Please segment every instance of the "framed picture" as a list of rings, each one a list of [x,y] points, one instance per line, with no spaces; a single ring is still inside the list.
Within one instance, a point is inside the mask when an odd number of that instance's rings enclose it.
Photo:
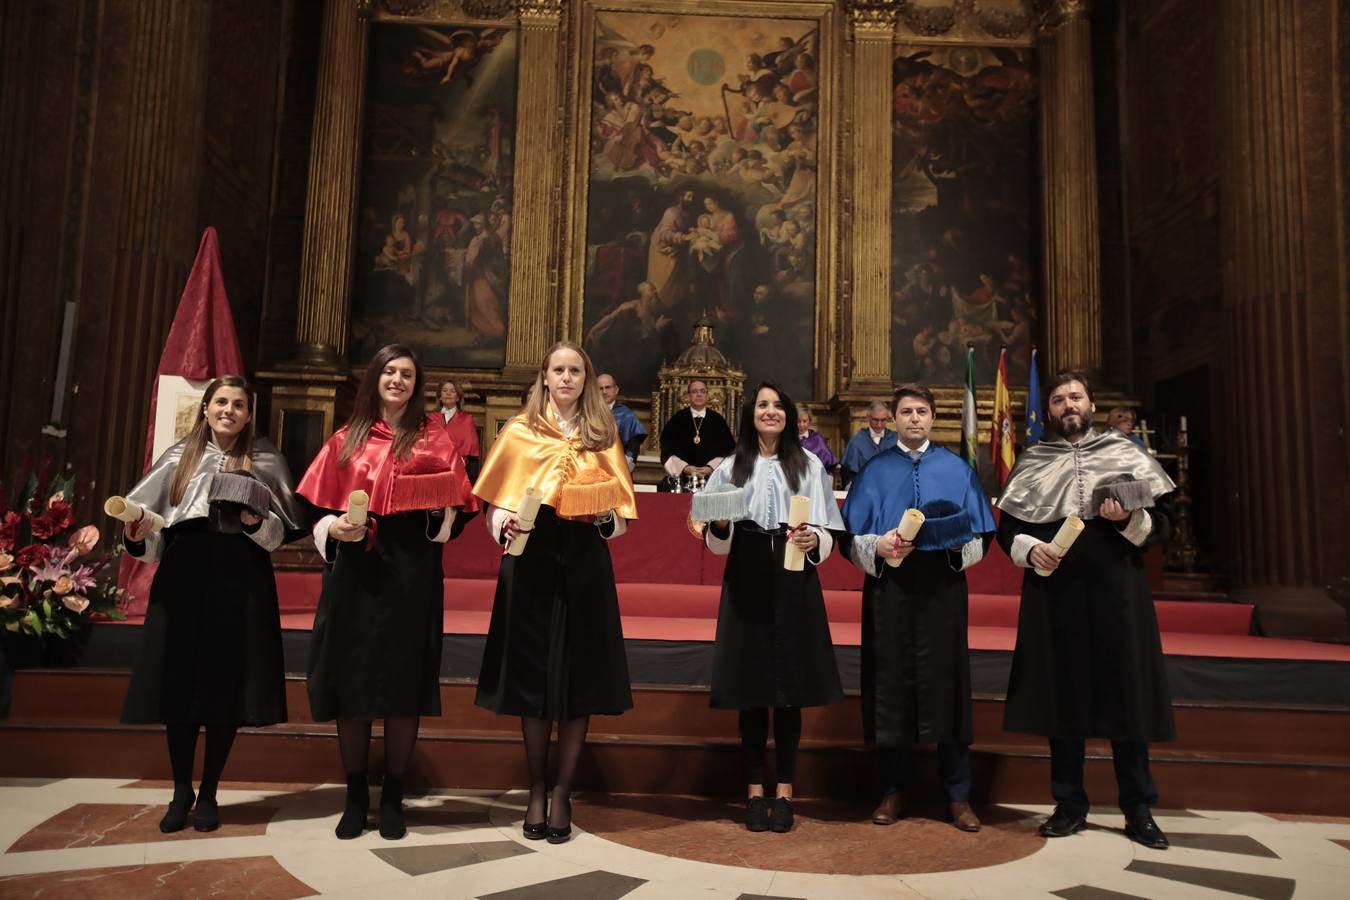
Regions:
[[[161,454],[179,440],[187,436],[195,423],[203,393],[211,380],[192,380],[176,375],[159,375],[156,398],[156,410],[152,448],[152,460],[157,460]]]
[[[397,340],[414,346],[427,366],[437,368],[497,368],[504,365],[510,291],[518,32],[509,27],[378,20],[370,26],[349,350],[350,359],[359,364],[384,344]]]
[[[1032,52],[1028,47],[896,44],[893,63],[892,280],[892,369],[894,380],[956,385],[964,381],[967,344],[975,348],[977,378],[992,381],[1001,346],[1007,344],[1009,381],[1026,385],[1040,305],[1039,288],[1031,274],[1039,267],[1037,164],[1037,86]]]
[[[570,320],[597,366],[614,373],[625,395],[643,396],[656,387],[658,367],[688,346],[696,325],[705,318],[713,324],[715,345],[754,382],[776,380],[794,397],[807,398],[818,388],[815,359],[834,305],[825,301],[832,274],[833,121],[834,3],[779,2],[657,2],[642,10],[596,0],[584,4],[579,15],[576,179],[571,284],[579,286]]]

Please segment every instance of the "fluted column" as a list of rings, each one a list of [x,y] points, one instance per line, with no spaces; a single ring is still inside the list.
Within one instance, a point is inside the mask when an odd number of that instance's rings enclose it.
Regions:
[[[1335,47],[1328,39],[1336,5],[1319,0],[1249,0],[1221,6],[1222,68],[1221,154],[1224,360],[1219,368],[1225,422],[1252,426],[1229,434],[1225,480],[1230,528],[1229,552],[1239,583],[1262,608],[1263,625],[1286,618],[1293,633],[1315,634],[1344,621],[1344,611],[1327,600],[1323,586],[1349,574],[1343,512],[1350,496],[1346,483],[1344,305],[1338,278],[1333,148]]]
[[[1038,46],[1041,76],[1041,147],[1043,174],[1043,251],[1045,336],[1050,371],[1069,369],[1099,371],[1101,364],[1101,309],[1098,198],[1094,120],[1090,14],[1091,0],[1055,0],[1049,8]]]
[[[518,7],[520,26],[520,79],[516,119],[514,199],[514,232],[512,244],[510,303],[506,356],[507,369],[532,372],[559,334],[555,278],[562,170],[559,164],[559,112],[561,81],[561,28],[563,0],[520,0]]]
[[[353,260],[354,231],[360,168],[360,133],[364,101],[365,64],[371,0],[326,0],[324,7],[301,263],[296,332],[297,362],[309,367],[336,369],[342,364],[346,354]]]
[[[848,392],[888,391],[893,380],[890,369],[891,235],[892,87],[893,41],[898,4],[895,0],[854,0],[849,7],[853,44],[851,82],[852,123],[851,270],[852,299],[850,314],[851,360]]]
[[[94,140],[104,128],[106,143],[97,143],[94,160],[90,204],[97,210],[99,234],[85,238],[83,267],[69,299],[74,302],[76,338],[72,354],[72,395],[66,399],[80,437],[69,445],[70,459],[82,476],[92,478],[99,491],[131,484],[143,469],[148,413],[148,390],[200,236],[196,226],[201,169],[203,116],[210,7],[206,0],[142,0],[136,3],[107,4],[100,41],[114,31],[126,44],[130,65],[100,75],[99,90],[107,93],[98,107]]]

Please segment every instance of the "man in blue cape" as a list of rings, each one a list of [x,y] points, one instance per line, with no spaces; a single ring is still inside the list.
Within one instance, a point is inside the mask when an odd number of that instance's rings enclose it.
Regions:
[[[903,787],[910,773],[909,755],[916,744],[936,743],[938,763],[954,826],[964,831],[978,831],[981,823],[969,806],[971,783],[970,746],[973,736],[967,632],[968,598],[965,570],[981,560],[997,529],[975,469],[956,455],[929,442],[936,407],[932,392],[922,385],[904,385],[895,392],[894,417],[899,432],[897,445],[878,453],[857,476],[843,508],[850,560],[866,573],[863,598],[862,690],[865,740],[877,748],[882,798],[872,817],[877,825],[891,825],[904,815]],[[923,524],[910,542],[901,537],[897,526],[911,507],[924,515]]]
[[[627,458],[630,471],[634,470],[641,447],[647,436],[647,432],[633,411],[624,404],[618,402],[619,386],[612,375],[608,373],[603,373],[598,376],[596,382],[605,401],[609,406],[617,424],[620,440]]]
[[[885,426],[891,415],[887,404],[881,401],[873,401],[868,412],[868,427],[862,429],[851,438],[846,446],[841,463],[843,486],[847,489],[853,480],[868,462],[879,453],[895,446],[897,441],[895,432]]]

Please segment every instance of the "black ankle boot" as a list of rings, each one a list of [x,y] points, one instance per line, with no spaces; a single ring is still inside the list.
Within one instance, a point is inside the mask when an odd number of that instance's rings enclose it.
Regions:
[[[405,837],[407,830],[402,806],[403,794],[403,779],[386,776],[382,788],[379,812],[380,821],[379,830],[381,837],[387,840],[398,840]]]
[[[204,789],[199,792],[193,816],[193,828],[199,832],[210,832],[219,829],[219,813],[217,801],[214,790],[209,793]]]
[[[368,814],[369,801],[367,775],[363,774],[349,776],[347,780],[347,791],[344,812],[335,830],[336,836],[340,839],[352,839],[360,836],[364,830]]]
[[[173,797],[164,816],[159,824],[159,828],[162,833],[172,833],[182,830],[186,825],[188,814],[194,803],[195,796],[190,783],[176,783]]]

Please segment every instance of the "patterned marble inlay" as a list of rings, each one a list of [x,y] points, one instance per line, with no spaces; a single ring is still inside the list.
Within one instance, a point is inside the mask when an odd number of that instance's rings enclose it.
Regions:
[[[193,830],[190,816],[188,827],[179,832],[164,834],[159,831],[158,824],[167,806],[154,805],[82,803],[68,808],[31,829],[7,849],[8,853],[193,839],[263,835],[279,807],[271,803],[220,804],[220,828],[217,832],[203,833]]]
[[[44,900],[89,900],[92,896],[104,900],[178,900],[189,897],[266,898],[273,900],[311,896],[314,891],[291,875],[271,857],[251,857],[71,870],[58,872],[0,877],[0,897],[40,897]]]

